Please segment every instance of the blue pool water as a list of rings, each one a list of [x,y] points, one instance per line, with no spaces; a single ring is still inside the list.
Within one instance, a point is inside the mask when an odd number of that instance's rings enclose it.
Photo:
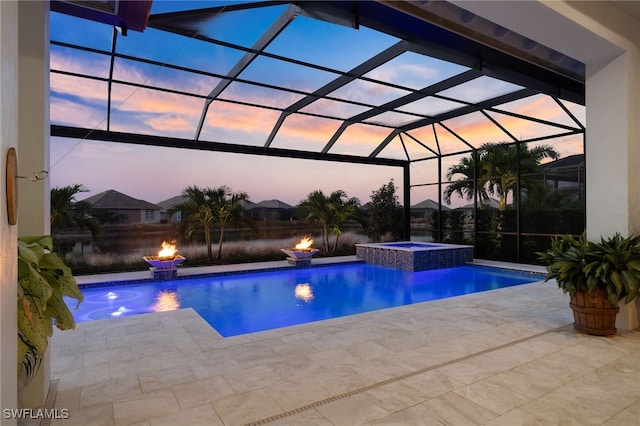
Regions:
[[[83,287],[84,301],[73,313],[78,322],[191,307],[224,337],[277,328],[393,307],[528,283],[543,280],[544,276],[487,268],[467,266],[417,272],[410,272],[358,263],[329,266],[203,277],[113,286]]]

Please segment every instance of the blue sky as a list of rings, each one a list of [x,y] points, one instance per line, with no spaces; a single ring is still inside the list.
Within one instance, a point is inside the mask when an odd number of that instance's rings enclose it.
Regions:
[[[400,186],[403,172],[398,168],[255,156],[54,138],[51,144],[51,187],[80,183],[90,190],[86,197],[110,188],[155,203],[179,194],[187,185],[228,186],[235,191],[246,191],[254,202],[276,198],[295,205],[313,190],[320,189],[328,193],[339,188],[367,203],[372,192],[393,178]],[[399,41],[395,38],[363,27],[357,30],[299,16],[265,51],[344,72]],[[393,88],[370,81],[357,80],[331,93],[338,101],[319,100],[307,106],[301,111],[321,115],[327,111],[343,119],[369,109],[366,105],[378,105],[466,70],[461,66],[407,52],[365,75],[380,82],[395,82],[408,89]],[[112,89],[111,130],[193,139],[204,101],[197,98],[115,84]],[[236,50],[147,28],[142,34],[130,31],[128,37],[118,37],[118,49],[123,53],[225,75],[243,55]],[[106,83],[52,73],[51,79],[51,123],[99,129],[106,129]],[[281,112],[228,102],[212,102],[200,139],[263,146]],[[376,124],[405,123],[416,119],[415,114],[433,114],[461,106],[456,103],[432,98],[407,105],[387,114],[350,126],[337,141],[330,153],[368,155],[390,131]],[[114,78],[204,95],[219,83],[219,79],[121,59],[115,61]],[[337,77],[335,73],[291,64],[271,58],[257,58],[239,77],[243,79],[277,85],[309,93]],[[310,115],[294,114],[287,118],[272,143],[273,147],[320,151],[342,121]],[[219,16],[204,32],[209,36],[246,47],[251,46],[285,7],[277,6],[261,12],[251,11]],[[51,18],[52,39],[110,51],[112,27],[52,13]],[[303,95],[235,82],[227,87],[220,98],[283,108],[300,99]],[[106,77],[109,59],[100,55],[83,53],[52,45],[51,68]],[[517,89],[508,83],[484,77],[442,94],[471,102]],[[451,120],[473,143],[496,142],[506,138],[480,113]],[[539,96],[507,106],[511,111],[526,112],[550,121],[571,122],[550,98]],[[499,118],[517,137],[528,138],[551,130],[505,116]],[[412,184],[437,181],[436,161],[425,161],[412,165]],[[461,143],[443,130],[437,140],[444,152],[454,152]],[[582,139],[567,138],[555,147],[566,156],[580,149]],[[405,152],[397,137],[381,154],[389,158],[404,158]],[[436,145],[431,127],[414,131],[412,135],[431,148]],[[412,190],[412,204],[427,198],[438,199],[434,187]],[[428,151],[410,140],[405,140],[411,158],[422,158]],[[153,13],[171,9],[176,3],[164,1],[154,3]],[[458,162],[459,156],[444,159],[443,168]],[[583,107],[568,105],[579,116],[583,115]],[[209,7],[217,2],[194,2],[201,7]],[[355,101],[362,105],[347,104],[340,99]]]

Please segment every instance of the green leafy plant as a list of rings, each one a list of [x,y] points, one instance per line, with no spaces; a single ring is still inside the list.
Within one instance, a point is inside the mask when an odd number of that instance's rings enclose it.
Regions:
[[[62,330],[75,329],[75,319],[62,297],[66,295],[77,300],[78,304],[83,301],[83,296],[71,271],[57,254],[52,251],[53,243],[51,236],[19,237],[18,244],[18,375],[25,374],[28,379],[32,377],[39,367],[47,347],[49,338],[53,333],[53,325]]]
[[[590,293],[599,288],[605,292],[608,301],[616,308],[623,299],[627,304],[638,296],[640,285],[640,236],[623,237],[617,232],[613,237],[606,238],[602,237],[599,243],[592,242],[587,240],[585,234],[577,239],[569,235],[553,238],[549,251],[537,253],[540,260],[547,265],[547,273],[546,280],[555,279],[561,289],[573,299],[577,291]]]

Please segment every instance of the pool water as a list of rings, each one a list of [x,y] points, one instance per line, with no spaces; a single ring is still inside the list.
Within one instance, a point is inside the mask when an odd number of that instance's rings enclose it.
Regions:
[[[213,276],[113,286],[83,287],[84,301],[73,313],[78,322],[191,307],[223,336],[227,337],[377,310],[544,280],[542,275],[468,266],[418,272],[410,272],[359,263],[328,266]],[[72,299],[69,306],[75,306]]]

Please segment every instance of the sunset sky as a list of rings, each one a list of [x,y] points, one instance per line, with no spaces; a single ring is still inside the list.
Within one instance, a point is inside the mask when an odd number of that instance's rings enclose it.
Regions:
[[[81,199],[111,189],[155,203],[179,194],[187,186],[215,187],[222,185],[248,193],[253,202],[277,198],[294,206],[317,188],[329,193],[340,188],[366,204],[372,192],[393,178],[399,188],[402,184],[401,168],[257,156],[79,140],[51,138],[51,187],[82,184],[91,191],[77,198]],[[407,51],[365,75],[371,80],[355,80],[330,94],[337,100],[317,100],[300,111],[315,115],[293,114],[287,118],[270,146],[319,152],[342,123],[326,115],[344,119],[379,105],[468,70],[464,67]],[[267,53],[346,72],[399,41],[393,37],[362,27],[357,30],[299,16],[266,49]],[[281,112],[248,104],[284,109],[305,95],[235,81],[222,92],[221,99],[240,103],[214,101],[209,108],[200,140],[263,146]],[[113,84],[111,130],[192,139],[204,105],[201,98]],[[127,37],[118,37],[118,50],[123,53],[225,75],[242,56],[243,52],[191,39],[148,28],[142,34],[130,31]],[[106,130],[106,82],[53,73],[51,77],[51,123]],[[401,125],[419,119],[415,114],[431,115],[465,105],[430,97],[348,127],[329,152],[341,154],[369,155],[389,133],[393,123]],[[192,74],[118,58],[113,78],[205,96],[221,81],[215,77]],[[240,74],[240,78],[309,93],[339,76],[329,71],[295,65],[261,56]],[[220,14],[205,31],[207,36],[250,48],[285,6],[256,11],[243,11],[242,15]],[[109,51],[112,27],[51,12],[51,39]],[[51,50],[51,69],[108,77],[108,56],[85,53],[54,45]],[[472,145],[509,140],[504,133],[479,112],[445,122]],[[519,89],[515,85],[487,77],[481,77],[439,94],[464,102],[476,102]],[[503,105],[499,108],[567,125],[576,125],[550,97],[540,95]],[[522,139],[559,133],[558,129],[497,113],[490,114],[515,136]],[[422,161],[412,164],[412,184],[437,182],[437,161]],[[553,139],[554,148],[564,156],[582,152],[582,136]],[[438,141],[443,154],[456,152],[465,146],[443,128],[437,129]],[[412,189],[411,204],[438,197],[435,187],[419,187]],[[397,136],[379,156],[405,160],[405,151]],[[437,149],[431,126],[409,133],[431,149]],[[428,151],[405,136],[407,154],[414,160],[432,155]],[[175,2],[155,1],[151,14],[175,9]],[[584,107],[565,103],[584,125]],[[460,156],[444,157],[443,174]],[[194,2],[201,7],[217,6],[221,2]],[[374,81],[390,82],[407,89],[385,86]]]

